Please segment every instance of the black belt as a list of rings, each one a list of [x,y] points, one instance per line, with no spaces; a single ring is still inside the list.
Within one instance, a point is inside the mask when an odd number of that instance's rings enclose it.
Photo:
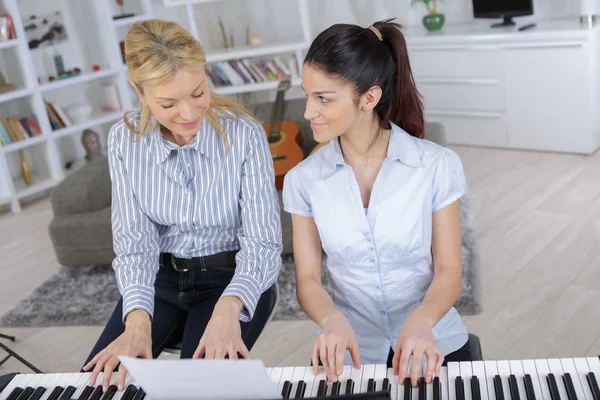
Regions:
[[[205,256],[190,258],[179,258],[170,253],[161,253],[161,262],[163,265],[170,264],[173,269],[179,272],[186,272],[190,270],[204,270],[218,268],[228,268],[235,269],[236,263],[235,257],[238,251],[228,251]]]

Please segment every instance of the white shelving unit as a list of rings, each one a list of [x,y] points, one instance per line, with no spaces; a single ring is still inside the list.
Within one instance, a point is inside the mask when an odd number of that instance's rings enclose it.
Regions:
[[[8,82],[16,84],[17,89],[0,95],[0,116],[36,115],[41,133],[0,147],[0,210],[8,206],[13,213],[20,212],[23,199],[46,192],[63,180],[66,176],[85,164],[85,151],[81,143],[81,133],[90,128],[99,134],[105,148],[109,127],[123,116],[124,111],[136,108],[136,98],[129,84],[127,70],[123,62],[119,43],[123,40],[132,23],[150,18],[160,18],[177,22],[190,31],[204,46],[208,64],[247,58],[267,58],[278,55],[296,55],[299,71],[305,53],[311,41],[310,22],[307,0],[286,0],[291,12],[298,13],[297,26],[286,27],[284,35],[261,33],[262,39],[277,38],[278,42],[266,42],[256,48],[239,45],[229,49],[222,49],[212,41],[204,38],[216,35],[207,30],[207,21],[218,16],[227,19],[229,11],[235,7],[256,7],[262,1],[226,0],[127,0],[124,11],[135,15],[127,18],[112,19],[121,12],[114,0],[0,0],[0,13],[10,13],[15,23],[17,39],[0,42],[0,69]],[[29,24],[30,15],[42,16],[51,14],[59,10],[66,29],[67,40],[51,46],[30,49],[24,24]],[[64,110],[77,103],[86,102],[95,109],[84,121],[54,131],[45,107],[46,102],[57,104]],[[103,83],[117,86],[122,111],[102,111],[94,94]],[[233,95],[273,90],[279,85],[278,80],[251,84],[218,87],[213,91],[226,95]],[[51,58],[53,50],[61,54],[67,70],[77,67],[82,71],[78,76],[48,82],[48,75],[52,75]],[[21,150],[32,172],[33,184],[27,185],[22,176],[20,156]],[[293,77],[292,86],[300,86],[300,77]],[[237,32],[237,38],[243,36],[244,32]],[[257,30],[270,28],[259,25]]]

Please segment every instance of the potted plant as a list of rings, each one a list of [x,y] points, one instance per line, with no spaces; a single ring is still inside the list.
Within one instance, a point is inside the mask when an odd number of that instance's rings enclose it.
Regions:
[[[419,3],[424,3],[427,9],[428,14],[423,17],[423,23],[428,31],[439,31],[445,23],[445,15],[438,12],[438,0],[412,0],[412,5]]]

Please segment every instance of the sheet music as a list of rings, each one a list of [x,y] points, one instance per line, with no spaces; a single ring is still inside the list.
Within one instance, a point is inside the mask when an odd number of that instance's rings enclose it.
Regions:
[[[119,357],[128,372],[143,389],[152,400],[201,400],[205,399],[226,400],[253,400],[264,399],[268,400],[281,399],[282,395],[266,372],[264,364],[259,360],[227,360],[181,359],[165,360],[145,359],[126,357]]]

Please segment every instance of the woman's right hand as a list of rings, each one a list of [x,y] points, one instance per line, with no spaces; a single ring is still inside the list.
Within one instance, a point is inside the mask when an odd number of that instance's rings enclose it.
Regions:
[[[113,371],[120,363],[118,356],[140,357],[151,359],[152,355],[151,322],[148,313],[142,310],[135,310],[127,315],[125,331],[109,345],[101,351],[87,364],[82,369],[86,371],[95,365],[95,367],[90,378],[90,385],[95,385],[98,374],[104,370],[102,384],[104,393],[108,389]],[[118,373],[117,382],[118,390],[123,391],[127,371],[123,365],[120,365]]]
[[[358,345],[354,332],[350,324],[342,312],[337,310],[333,313],[324,319],[322,325],[322,331],[316,339],[313,347],[312,358],[313,368],[315,375],[319,372],[319,359],[323,365],[328,381],[335,383],[343,371],[346,350],[349,350],[355,368],[360,368],[360,359]]]

